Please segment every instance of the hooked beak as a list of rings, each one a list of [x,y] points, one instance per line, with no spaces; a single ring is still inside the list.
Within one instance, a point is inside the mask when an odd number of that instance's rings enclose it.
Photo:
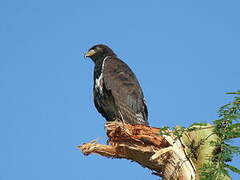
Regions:
[[[85,58],[93,56],[96,52],[96,51],[92,49],[90,50],[86,53],[85,54],[84,56]]]

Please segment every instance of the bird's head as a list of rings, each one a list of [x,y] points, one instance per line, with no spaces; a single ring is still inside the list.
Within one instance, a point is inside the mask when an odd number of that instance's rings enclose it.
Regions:
[[[101,60],[103,60],[105,57],[110,56],[115,56],[116,58],[116,54],[112,51],[112,49],[105,45],[100,44],[96,45],[90,48],[87,53],[86,52],[84,57],[87,58],[87,57],[91,58],[94,62]]]

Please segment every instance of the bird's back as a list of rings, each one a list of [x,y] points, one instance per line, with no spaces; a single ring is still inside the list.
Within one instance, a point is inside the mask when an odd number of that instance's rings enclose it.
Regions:
[[[99,93],[95,93],[95,101],[99,101],[96,106],[99,111],[107,120],[111,120],[114,115],[116,118],[132,124],[143,124],[148,125],[147,116],[148,116],[147,107],[145,103],[143,93],[139,83],[135,75],[126,63],[115,57],[106,57],[100,65],[98,64],[95,65],[95,83],[94,87],[96,87],[97,83],[102,85],[102,89],[99,90]],[[97,78],[101,77],[102,79],[101,84]],[[112,106],[114,107],[109,107],[109,105]],[[101,106],[99,109],[99,105]]]

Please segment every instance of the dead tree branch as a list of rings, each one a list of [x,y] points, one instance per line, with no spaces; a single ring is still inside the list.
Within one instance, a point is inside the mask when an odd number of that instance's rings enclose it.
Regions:
[[[85,155],[98,154],[102,156],[114,158],[123,158],[131,160],[137,162],[144,167],[151,169],[154,173],[156,175],[163,177],[167,180],[173,179],[176,180],[185,180],[196,179],[196,171],[193,163],[189,159],[186,154],[185,148],[181,141],[177,138],[168,130],[169,135],[160,135],[161,129],[157,128],[150,127],[142,125],[134,125],[112,122],[114,123],[108,123],[106,127],[109,145],[104,145],[93,142],[87,143],[78,147]]]

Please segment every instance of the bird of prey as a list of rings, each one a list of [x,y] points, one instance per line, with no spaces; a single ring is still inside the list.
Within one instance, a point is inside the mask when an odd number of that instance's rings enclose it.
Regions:
[[[92,46],[85,55],[85,57],[90,57],[95,64],[94,71],[94,83],[93,87],[94,103],[99,113],[108,121],[120,121],[125,122],[131,124],[141,124],[148,125],[148,112],[143,93],[139,83],[135,75],[126,63],[119,59],[112,49],[105,45],[99,44],[99,45]]]

